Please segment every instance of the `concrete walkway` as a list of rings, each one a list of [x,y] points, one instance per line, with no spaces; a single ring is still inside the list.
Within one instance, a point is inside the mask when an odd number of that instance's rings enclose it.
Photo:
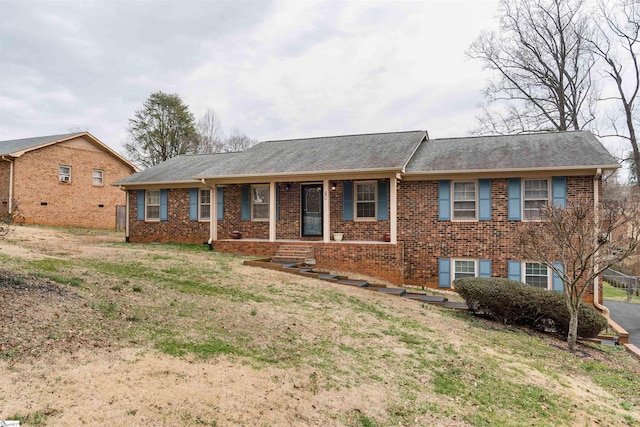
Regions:
[[[605,300],[604,305],[610,310],[611,318],[629,333],[629,343],[633,344],[638,347],[640,347],[640,304]]]

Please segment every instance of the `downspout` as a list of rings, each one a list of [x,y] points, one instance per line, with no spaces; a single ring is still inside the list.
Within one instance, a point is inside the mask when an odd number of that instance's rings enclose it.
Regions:
[[[599,216],[599,184],[600,178],[602,174],[602,169],[598,168],[595,176],[594,177],[594,212],[596,225],[596,229],[598,224]],[[605,306],[599,303],[599,292],[600,280],[599,276],[594,279],[594,306],[602,311],[606,318],[610,318],[610,313],[609,309]]]
[[[13,203],[13,188],[14,162],[3,155],[1,159],[10,163],[9,184],[9,190],[8,211],[9,215],[13,214],[12,213]]]

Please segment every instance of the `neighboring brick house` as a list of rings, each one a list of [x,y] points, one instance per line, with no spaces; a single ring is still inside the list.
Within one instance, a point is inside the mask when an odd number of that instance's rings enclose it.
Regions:
[[[272,256],[281,244],[303,243],[313,247],[318,267],[361,272],[397,283],[450,289],[453,279],[468,276],[508,277],[549,289],[561,289],[562,283],[545,267],[518,257],[514,238],[524,221],[538,221],[539,205],[553,203],[563,205],[572,200],[584,199],[599,203],[602,172],[620,167],[593,135],[584,131],[503,136],[430,140],[424,131],[406,132],[263,142],[241,153],[178,157],[116,183],[128,191],[129,211],[126,238],[132,242],[176,242],[209,243],[212,249],[261,256]],[[241,232],[242,239],[229,238],[233,230]],[[342,241],[331,240],[335,232],[343,233]],[[601,302],[602,294],[596,288],[596,299]],[[585,299],[594,301],[593,289]]]
[[[135,166],[87,132],[65,134],[13,140],[0,141],[0,218],[11,214],[17,221],[32,224],[112,229],[116,228],[116,213],[118,205],[124,216],[126,199],[121,190],[109,185],[138,171]]]

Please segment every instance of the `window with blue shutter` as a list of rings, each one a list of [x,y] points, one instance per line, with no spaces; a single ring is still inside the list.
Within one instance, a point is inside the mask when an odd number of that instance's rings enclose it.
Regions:
[[[553,271],[552,276],[552,287],[553,291],[560,292],[564,292],[564,284],[562,279],[556,272],[552,270]],[[553,262],[553,266],[559,271],[562,273],[563,271],[563,264],[559,262]]]
[[[146,220],[145,219],[145,190],[137,190],[136,208],[137,210],[137,220],[142,221]]]
[[[519,261],[509,260],[508,263],[508,279],[520,282],[522,281],[521,270],[521,262]]]
[[[389,206],[389,182],[385,180],[378,182],[377,191],[378,200],[377,213],[377,220],[388,220],[389,218],[388,212]]]
[[[479,260],[479,277],[484,278],[491,278],[492,276],[492,264],[491,260]]]
[[[190,221],[198,221],[198,188],[190,188],[189,191],[189,217]]]
[[[439,258],[438,261],[438,286],[441,288],[451,288],[451,262],[449,258]]]
[[[223,187],[218,186],[217,189],[217,198],[216,202],[217,210],[217,220],[221,221],[222,220],[224,219],[224,194]]]
[[[483,221],[487,221],[491,220],[491,179],[481,179],[478,181],[479,197],[479,220]]]
[[[521,182],[520,178],[509,178],[508,181],[508,220],[517,221],[521,221]]]
[[[566,177],[552,177],[552,193],[553,205],[564,208],[566,207]]]
[[[241,220],[246,221],[251,220],[251,214],[250,185],[242,185],[241,190]]]
[[[161,189],[160,192],[160,220],[163,221],[167,221],[168,219],[168,190],[166,189]]]
[[[343,220],[354,220],[354,205],[353,182],[349,181],[343,181]]]
[[[441,180],[438,184],[438,220],[450,220],[450,214],[451,204],[450,199],[451,185],[450,181],[446,180]]]

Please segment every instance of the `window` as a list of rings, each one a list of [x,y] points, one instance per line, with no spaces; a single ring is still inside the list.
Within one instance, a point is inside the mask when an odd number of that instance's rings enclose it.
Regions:
[[[469,182],[453,182],[453,219],[460,220],[472,220],[476,219],[476,184],[473,180]]]
[[[92,184],[95,186],[102,186],[103,184],[103,172],[104,171],[95,169],[93,170],[92,179]]]
[[[525,220],[540,220],[540,209],[548,205],[549,201],[549,180],[545,179],[540,179],[536,180],[524,180],[524,204],[523,215]]]
[[[377,218],[376,210],[377,202],[376,192],[377,184],[376,182],[362,182],[358,183],[355,183],[356,196],[355,219],[374,220]]]
[[[67,166],[59,166],[59,182],[68,183],[72,182],[71,181],[71,167]]]
[[[146,220],[160,220],[160,190],[147,190],[146,193]]]
[[[531,263],[527,262],[525,265],[525,275],[524,282],[529,285],[540,288],[545,289],[549,289],[549,278],[548,269],[546,265],[538,263]]]
[[[199,220],[209,220],[211,212],[211,190],[207,189],[202,189],[198,192],[200,193],[199,206]]]
[[[264,185],[262,186],[251,186],[252,195],[251,214],[251,219],[255,221],[265,221],[269,219],[269,185]]]
[[[454,260],[454,269],[453,280],[454,280],[466,277],[476,277],[476,260]]]

